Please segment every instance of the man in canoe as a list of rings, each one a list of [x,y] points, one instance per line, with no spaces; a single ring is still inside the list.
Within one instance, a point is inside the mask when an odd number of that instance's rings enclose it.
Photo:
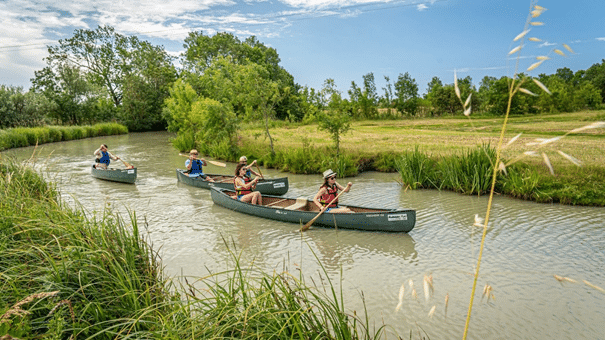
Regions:
[[[237,199],[243,202],[248,202],[254,204],[262,205],[262,197],[260,191],[253,191],[260,177],[255,177],[253,180],[246,176],[246,166],[241,163],[236,166],[234,183],[234,187],[237,194]]]
[[[185,160],[185,165],[188,171],[190,177],[196,177],[211,182],[215,182],[212,178],[203,173],[203,166],[207,166],[207,163],[205,159],[201,158],[198,159],[197,157],[199,154],[196,149],[192,149],[189,154],[189,159]]]
[[[336,173],[330,169],[327,169],[323,174],[324,182],[315,196],[313,201],[317,207],[321,210],[327,207],[325,212],[336,213],[353,213],[348,207],[338,207],[338,199],[336,199],[339,189],[348,193],[353,183],[348,182],[346,188],[336,182]]]
[[[94,153],[95,157],[95,168],[100,169],[107,169],[110,163],[111,159],[115,160],[119,160],[120,158],[116,156],[115,156],[109,152],[106,144],[101,144],[100,148],[98,148]]]
[[[263,177],[262,174],[260,174],[253,170],[251,170],[251,167],[257,164],[257,162],[255,159],[249,166],[247,163],[247,157],[245,156],[241,156],[239,160],[239,164],[243,164],[245,166],[246,172],[246,176],[251,179],[253,173],[256,177],[260,176],[261,178]]]

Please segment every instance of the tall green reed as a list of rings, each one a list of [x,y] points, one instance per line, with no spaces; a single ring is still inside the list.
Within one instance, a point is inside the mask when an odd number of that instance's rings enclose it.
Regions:
[[[430,156],[420,152],[419,148],[417,145],[413,151],[405,151],[401,157],[396,160],[396,168],[400,175],[403,184],[412,189],[427,188],[438,187],[436,180],[436,162]]]

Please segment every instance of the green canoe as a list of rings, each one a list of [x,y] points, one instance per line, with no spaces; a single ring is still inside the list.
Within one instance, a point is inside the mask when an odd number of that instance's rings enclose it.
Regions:
[[[93,163],[91,170],[91,173],[93,177],[100,179],[117,182],[128,183],[133,184],[137,177],[137,168],[127,169],[96,169]]]
[[[229,209],[250,215],[287,222],[295,223],[301,226],[313,219],[319,212],[318,207],[310,200],[306,198],[287,198],[276,196],[262,196],[262,205],[255,205],[236,200],[234,191],[220,188],[211,187],[211,196],[214,203]],[[367,231],[398,232],[408,232],[413,229],[416,219],[416,211],[409,209],[385,209],[361,207],[346,205],[355,213],[322,213],[312,226],[320,226],[333,228],[352,229]]]
[[[190,177],[186,174],[186,170],[181,169],[177,169],[176,173],[178,181],[188,185],[206,189],[208,189],[212,186],[233,190],[234,188],[233,181],[235,176],[211,174],[205,174],[211,178],[216,182],[210,182],[197,177]],[[261,179],[257,184],[255,191],[259,191],[264,195],[283,195],[289,190],[288,177],[283,177],[281,178],[270,178]]]

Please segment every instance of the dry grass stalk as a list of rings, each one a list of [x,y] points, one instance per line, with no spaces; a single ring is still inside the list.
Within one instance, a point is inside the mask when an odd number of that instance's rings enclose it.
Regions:
[[[396,307],[395,312],[396,312],[402,307],[405,290],[405,284],[402,284],[399,291],[399,295],[398,297],[399,299],[398,304]]]
[[[434,305],[430,310],[428,314],[428,317],[431,318],[432,318],[434,314],[436,309],[436,305]]]
[[[484,226],[485,219],[478,216],[480,215],[476,214],[474,218],[474,222],[473,226],[480,227]]]
[[[583,280],[584,283],[590,287],[599,291],[602,293],[605,293],[605,289],[604,289],[589,282],[585,280]]]
[[[29,314],[31,312],[21,309],[21,305],[22,306],[36,299],[40,299],[57,295],[60,291],[56,291],[52,292],[45,292],[33,294],[18,302],[14,305],[8,310],[0,317],[0,322],[5,322],[13,315],[21,316]]]
[[[444,301],[445,299],[444,315],[446,319],[447,317],[447,312],[449,300],[449,294],[450,293],[446,294]]]
[[[577,281],[573,279],[566,277],[560,276],[555,274],[554,277],[556,280],[562,283],[565,282],[577,283]]]
[[[545,164],[548,168],[551,175],[555,175],[553,167],[546,153],[542,153],[542,156]]]
[[[423,289],[426,302],[427,301],[428,301],[431,296],[431,293],[429,280],[427,275],[424,275],[423,282]]]
[[[565,158],[575,165],[578,166],[582,166],[581,161],[572,156],[565,153],[563,151],[557,150],[558,153]]]

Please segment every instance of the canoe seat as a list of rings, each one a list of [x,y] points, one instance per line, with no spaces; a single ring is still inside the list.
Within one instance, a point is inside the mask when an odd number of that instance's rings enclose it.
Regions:
[[[293,204],[284,208],[284,209],[291,210],[296,210],[306,206],[308,202],[307,198],[305,197],[299,197],[296,199],[296,203]]]

